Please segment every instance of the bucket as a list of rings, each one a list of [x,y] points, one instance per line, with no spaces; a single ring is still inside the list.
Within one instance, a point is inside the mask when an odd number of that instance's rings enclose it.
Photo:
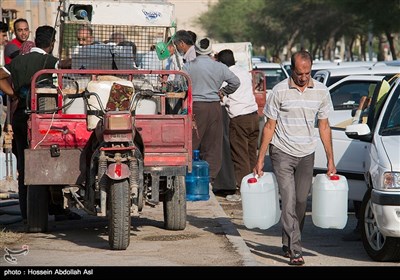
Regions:
[[[270,172],[264,172],[263,176],[255,179],[253,174],[249,174],[242,179],[240,191],[241,193],[244,225],[249,229],[256,228],[267,229],[278,223],[281,213],[279,202],[279,198],[278,185],[274,173]]]
[[[329,176],[325,174],[319,174],[315,176],[312,188],[312,220],[314,225],[321,228],[343,229],[346,225],[347,221],[348,203],[348,185],[347,180],[343,175],[337,175]]]
[[[200,151],[198,150],[194,150],[193,155],[192,172],[186,174],[185,183],[186,181],[186,201],[204,201],[208,200],[210,196],[209,193],[209,164],[205,161],[199,159]]]

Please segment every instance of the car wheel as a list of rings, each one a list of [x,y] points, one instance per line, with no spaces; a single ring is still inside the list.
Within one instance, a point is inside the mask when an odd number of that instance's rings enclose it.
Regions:
[[[373,211],[372,212],[371,193],[372,189],[370,187],[365,193],[361,207],[361,222],[362,226],[361,231],[362,240],[364,248],[369,256],[376,261],[400,261],[400,238],[387,237],[382,234],[379,230]]]

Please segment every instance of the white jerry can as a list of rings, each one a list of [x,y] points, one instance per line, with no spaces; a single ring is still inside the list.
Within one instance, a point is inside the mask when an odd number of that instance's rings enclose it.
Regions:
[[[347,213],[348,211],[348,186],[347,179],[341,175],[328,176],[327,174],[319,174],[315,176],[312,188],[312,220],[314,225],[321,228],[343,229],[346,225],[348,217]]]
[[[277,182],[274,173],[270,172],[264,172],[263,177],[255,178],[253,174],[249,174],[242,179],[240,191],[241,193],[244,225],[250,229],[254,228],[267,229],[278,223],[281,215],[281,211],[279,201],[279,195]]]

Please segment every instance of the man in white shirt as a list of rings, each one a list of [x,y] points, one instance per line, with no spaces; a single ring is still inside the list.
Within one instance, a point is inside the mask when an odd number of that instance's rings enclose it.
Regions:
[[[243,177],[251,173],[257,161],[257,151],[259,131],[259,118],[257,112],[258,106],[256,102],[252,87],[252,80],[250,72],[240,66],[235,64],[234,53],[229,49],[221,50],[217,55],[217,60],[228,66],[231,71],[240,79],[240,87],[232,94],[223,97],[223,102],[230,118],[229,127],[229,138],[231,149],[231,155],[234,169],[236,184],[236,194],[226,196],[228,201],[240,201],[240,196],[239,191],[241,182]]]

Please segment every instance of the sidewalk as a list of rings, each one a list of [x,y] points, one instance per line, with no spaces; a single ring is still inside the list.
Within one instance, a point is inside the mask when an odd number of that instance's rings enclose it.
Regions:
[[[210,189],[210,197],[209,201],[212,206],[211,208],[214,212],[214,216],[218,217],[218,221],[221,225],[228,239],[233,245],[236,249],[238,253],[242,256],[244,266],[256,266],[261,265],[255,258],[248,247],[234,224],[232,223],[231,218],[227,216],[227,215],[221,206],[218,200],[212,191]],[[241,207],[241,201],[240,204]]]
[[[108,225],[107,219],[102,217],[90,216],[78,210],[83,216],[82,220],[61,222],[55,222],[52,216],[49,217],[49,233],[24,234],[24,244],[15,244],[8,246],[17,249],[25,244],[29,246],[29,255],[18,257],[18,266],[66,266],[70,265],[97,266],[168,266],[260,266],[229,217],[225,213],[219,204],[214,194],[210,191],[210,199],[206,201],[187,201],[187,225],[184,231],[173,231],[165,230],[163,226],[163,207],[162,202],[153,208],[146,204],[140,217],[133,217],[130,244],[127,250],[119,251],[109,250],[107,229]],[[22,221],[8,225],[4,215],[0,215],[0,221],[1,227],[7,230],[21,232]],[[2,211],[19,211],[19,204],[14,204],[2,207]],[[0,260],[0,266],[8,265]],[[105,251],[108,257],[104,258]]]

